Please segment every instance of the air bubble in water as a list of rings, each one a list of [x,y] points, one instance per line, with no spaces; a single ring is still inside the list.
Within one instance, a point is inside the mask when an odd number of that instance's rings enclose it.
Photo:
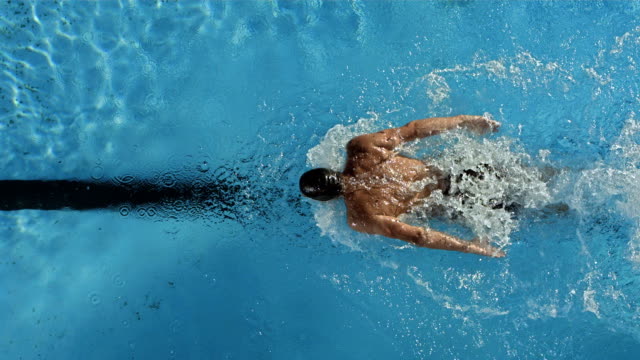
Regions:
[[[98,165],[96,165],[92,170],[91,174],[91,178],[95,180],[100,180],[104,175],[104,170],[102,166]]]
[[[101,300],[98,294],[94,293],[91,293],[88,295],[89,301],[92,305],[96,306],[100,304]]]
[[[119,212],[121,216],[128,216],[130,213],[130,207],[126,205],[124,205],[120,207]]]
[[[206,282],[211,286],[215,286],[217,281],[217,280],[212,274],[206,273],[203,276]]]
[[[207,161],[203,161],[198,167],[198,170],[203,173],[205,173],[209,171],[209,165]]]
[[[160,183],[165,187],[174,187],[177,181],[175,175],[172,173],[166,173],[161,176]]]
[[[201,211],[195,206],[189,206],[187,209],[187,214],[188,212],[189,216],[196,217],[199,215],[200,215]]]
[[[145,98],[145,105],[151,110],[153,110],[159,107],[160,103],[160,100],[155,94],[151,93]]]
[[[172,203],[172,205],[173,209],[177,211],[181,211],[185,209],[186,207],[186,205],[184,201],[182,200],[177,200]]]
[[[114,181],[120,184],[128,184],[133,182],[135,178],[131,175],[125,175],[123,176],[118,176],[114,177]]]
[[[204,181],[200,179],[194,179],[191,184],[193,194],[195,195],[199,195],[203,193],[202,192],[206,185]]]
[[[114,274],[112,278],[112,280],[113,284],[117,287],[123,287],[125,284],[125,282],[120,275],[121,274]]]

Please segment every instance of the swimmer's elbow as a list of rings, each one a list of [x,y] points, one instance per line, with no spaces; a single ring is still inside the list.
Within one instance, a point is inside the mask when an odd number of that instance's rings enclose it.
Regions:
[[[376,216],[375,221],[374,233],[391,238],[399,239],[405,241],[418,245],[422,242],[424,235],[423,229],[407,224],[392,216]]]
[[[363,233],[374,235],[379,235],[409,242],[420,246],[424,239],[424,230],[420,228],[409,225],[392,216],[376,215],[365,219],[360,219],[348,218],[348,224],[351,229]]]

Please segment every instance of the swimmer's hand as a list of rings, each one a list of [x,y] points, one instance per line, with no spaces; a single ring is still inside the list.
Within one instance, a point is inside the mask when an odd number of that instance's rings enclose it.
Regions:
[[[460,115],[461,121],[460,125],[461,127],[477,134],[482,135],[491,132],[497,132],[501,124],[500,122],[486,118],[482,116],[466,115]]]
[[[492,246],[486,238],[482,238],[478,237],[470,241],[466,250],[466,252],[487,256],[498,258],[506,257],[506,253],[498,248]]]

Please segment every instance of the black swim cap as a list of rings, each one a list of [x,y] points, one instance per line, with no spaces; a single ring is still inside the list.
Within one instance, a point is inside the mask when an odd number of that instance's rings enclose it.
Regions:
[[[342,186],[340,173],[326,168],[317,168],[306,172],[301,176],[299,184],[301,193],[305,196],[320,201],[327,201],[336,198],[342,194]]]

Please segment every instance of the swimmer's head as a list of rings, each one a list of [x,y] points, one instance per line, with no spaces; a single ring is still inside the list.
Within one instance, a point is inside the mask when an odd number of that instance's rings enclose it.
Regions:
[[[305,196],[320,201],[327,201],[336,198],[342,194],[341,173],[325,168],[317,168],[306,172],[301,176],[299,184],[301,193]]]

